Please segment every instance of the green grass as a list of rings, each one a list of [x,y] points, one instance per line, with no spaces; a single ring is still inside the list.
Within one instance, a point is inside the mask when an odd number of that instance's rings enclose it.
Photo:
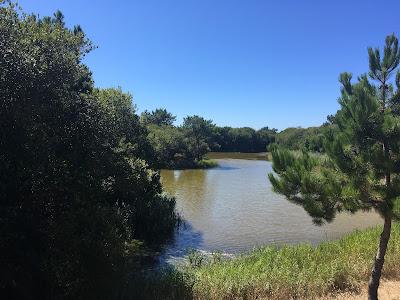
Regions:
[[[180,270],[171,270],[152,279],[151,287],[148,291],[153,296],[145,299],[281,299],[304,298],[310,299],[333,293],[344,291],[356,291],[367,282],[378,243],[381,227],[377,227],[363,231],[357,231],[348,235],[337,241],[324,242],[315,247],[304,244],[294,246],[274,247],[264,247],[229,260],[225,259],[200,259],[194,256],[189,260],[197,262]],[[384,267],[383,276],[387,278],[400,278],[400,224],[394,224]],[[147,294],[145,286],[141,285],[143,294]]]
[[[216,160],[210,159],[202,159],[196,163],[196,167],[202,169],[213,168],[218,166],[218,162]]]
[[[321,296],[325,294],[346,290],[356,290],[368,280],[373,260],[377,248],[381,227],[376,227],[365,231],[352,233],[337,241],[325,242],[315,247],[308,245],[286,246],[281,248],[271,247],[262,248],[229,261],[223,261],[202,266],[194,270],[195,282],[193,288],[193,293],[196,298],[203,299],[252,299],[267,298],[284,299],[304,297],[309,298]],[[386,277],[400,277],[400,227],[397,223],[393,228],[383,274]]]

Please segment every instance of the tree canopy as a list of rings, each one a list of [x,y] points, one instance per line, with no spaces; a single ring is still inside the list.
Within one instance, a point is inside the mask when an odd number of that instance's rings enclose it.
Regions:
[[[148,116],[154,113],[145,112],[141,117],[141,123],[145,125],[148,131],[148,137],[156,158],[155,166],[159,168],[175,168],[196,167],[196,162],[202,160],[206,153],[210,151],[223,152],[263,152],[267,151],[268,146],[276,142],[277,130],[266,127],[257,130],[247,127],[238,128],[228,127],[220,127],[215,125],[212,120],[207,120],[197,115],[191,116],[187,116],[181,126],[175,126],[170,122],[164,122],[148,121],[153,118]],[[163,111],[162,115],[174,116],[162,108],[154,111]]]
[[[0,234],[2,238],[0,245],[0,294],[15,298],[57,299],[62,298],[109,298],[115,296],[116,286],[124,283],[127,269],[135,269],[132,263],[137,251],[137,239],[149,245],[160,242],[169,237],[177,221],[174,199],[163,195],[158,172],[151,170],[146,160],[151,153],[146,142],[146,132],[135,113],[131,97],[118,89],[95,90],[90,70],[82,62],[83,57],[94,48],[79,25],[72,29],[66,28],[62,12],[56,12],[53,17],[40,18],[19,12],[12,3],[0,4],[0,127],[5,130],[0,130]]]
[[[172,126],[176,119],[176,116],[173,115],[166,110],[167,109],[161,109],[159,108],[155,110],[150,112],[146,110],[141,115],[142,122],[147,125],[150,124],[161,126],[165,125],[166,126]]]

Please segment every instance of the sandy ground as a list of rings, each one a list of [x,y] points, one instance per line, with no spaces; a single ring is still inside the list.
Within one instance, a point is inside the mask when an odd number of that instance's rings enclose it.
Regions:
[[[379,292],[379,300],[400,300],[400,281],[383,281],[380,283]],[[363,300],[368,299],[367,292],[367,288],[365,287],[361,292],[360,294],[353,294],[345,293],[330,297],[324,298],[324,300],[329,300],[327,299],[336,300]]]

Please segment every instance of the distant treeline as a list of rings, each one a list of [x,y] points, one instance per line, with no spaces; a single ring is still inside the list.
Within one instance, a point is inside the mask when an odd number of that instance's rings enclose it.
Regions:
[[[275,142],[280,145],[292,150],[303,150],[311,152],[324,152],[324,133],[330,128],[331,124],[330,122],[325,122],[322,126],[316,127],[303,128],[299,127],[291,127],[277,133]]]
[[[196,115],[185,117],[182,126],[173,126],[176,117],[164,109],[157,109],[151,112],[146,111],[141,114],[141,122],[148,127],[148,138],[157,158],[156,163],[157,167],[166,167],[170,168],[195,166],[197,162],[201,161],[205,154],[210,151],[225,152],[263,152],[267,150],[268,145],[275,142],[275,138],[277,130],[266,127],[259,130],[255,130],[248,127],[237,128],[227,127],[218,127],[211,121]]]
[[[151,112],[146,111],[141,114],[141,121],[147,128],[149,141],[155,153],[156,160],[155,165],[161,168],[165,167],[170,168],[195,166],[196,162],[201,160],[207,152],[211,151],[218,152],[247,152],[251,153],[268,151],[269,146],[276,143],[293,150],[303,150],[317,152],[323,152],[323,133],[330,124],[327,123],[320,127],[300,128],[288,128],[280,132],[273,128],[265,127],[258,130],[248,127],[235,128],[226,126],[220,127],[214,124],[212,120],[207,120],[197,115],[185,117],[182,126],[174,126],[174,122],[177,118],[165,109],[157,109]]]

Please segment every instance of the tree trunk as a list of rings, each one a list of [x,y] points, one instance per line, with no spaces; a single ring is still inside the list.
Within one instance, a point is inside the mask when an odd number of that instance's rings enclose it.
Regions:
[[[379,247],[375,259],[371,275],[368,286],[368,300],[378,300],[378,289],[380,281],[382,269],[383,268],[385,255],[387,248],[388,242],[390,238],[391,230],[392,218],[389,216],[385,216],[383,230],[380,237]]]

